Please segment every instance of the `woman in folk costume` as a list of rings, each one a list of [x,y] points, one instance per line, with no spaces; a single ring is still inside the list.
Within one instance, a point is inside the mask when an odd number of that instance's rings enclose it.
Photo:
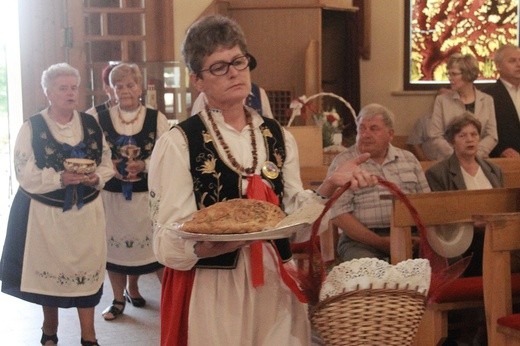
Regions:
[[[265,200],[279,205],[289,214],[303,203],[317,197],[314,192],[303,190],[299,172],[298,152],[294,138],[274,120],[263,117],[243,103],[250,92],[251,84],[246,42],[242,31],[236,22],[222,16],[211,16],[201,19],[190,27],[183,46],[183,55],[191,74],[191,81],[198,91],[205,93],[207,102],[204,110],[184,121],[159,139],[152,154],[149,173],[149,184],[152,218],[157,225],[167,225],[187,217],[196,211],[220,201],[238,198],[251,198]],[[196,241],[178,238],[168,227],[157,227],[154,237],[154,249],[159,261],[166,265],[162,286],[161,315],[161,345],[309,345],[311,341],[310,325],[307,316],[307,306],[294,281],[288,279],[281,263],[292,259],[288,239],[248,243],[239,241],[229,242]],[[330,178],[318,189],[321,194],[330,196],[339,184],[345,183],[356,170],[356,185],[373,184],[372,178],[357,169],[356,162],[349,162],[337,175],[338,179]],[[368,159],[363,157],[358,162]]]
[[[148,198],[147,173],[151,153],[157,139],[170,128],[164,114],[156,110],[143,106],[140,99],[142,94],[142,75],[139,68],[136,64],[121,63],[112,69],[109,76],[111,86],[114,92],[117,105],[98,114],[98,119],[112,150],[112,156],[117,168],[116,176],[107,183],[102,193],[106,214],[107,224],[106,228],[108,249],[107,260],[107,269],[112,288],[114,298],[111,305],[102,312],[104,320],[114,320],[124,312],[126,301],[137,307],[143,307],[146,302],[139,292],[137,281],[139,275],[155,272],[161,281],[164,266],[157,262],[152,245],[152,225],[148,208]],[[125,157],[125,151],[136,150],[134,158]]]
[[[98,345],[94,325],[94,308],[100,301],[104,279],[106,256],[105,215],[99,191],[114,174],[109,148],[94,117],[76,111],[80,78],[78,71],[67,64],[61,63],[49,67],[42,75],[42,86],[50,106],[27,120],[21,128],[15,144],[15,158],[16,176],[20,185],[11,208],[0,269],[3,292],[44,307],[41,345],[52,345],[57,344],[58,308],[77,307],[81,328],[81,345]],[[83,174],[64,171],[64,160],[68,158],[87,158],[96,162],[95,173]]]

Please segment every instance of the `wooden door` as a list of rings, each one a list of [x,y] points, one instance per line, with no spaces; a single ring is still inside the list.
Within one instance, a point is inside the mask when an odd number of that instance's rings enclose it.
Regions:
[[[48,66],[60,62],[72,62],[68,60],[69,48],[65,47],[63,26],[67,23],[65,8],[62,1],[50,0],[18,0],[19,12],[20,50],[23,112],[24,119],[44,108],[48,105],[45,97],[42,91],[40,82],[42,73]]]
[[[108,61],[124,61],[144,64],[149,61],[173,61],[173,1],[153,0],[87,0],[83,1],[73,0],[19,0],[22,78],[24,119],[46,107],[47,103],[40,86],[41,73],[50,65],[61,62],[66,62],[78,69],[82,78],[78,109],[84,110],[103,98],[100,82],[100,72]]]

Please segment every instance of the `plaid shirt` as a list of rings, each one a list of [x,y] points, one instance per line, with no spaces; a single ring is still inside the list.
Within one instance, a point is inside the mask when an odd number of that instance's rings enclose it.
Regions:
[[[392,193],[383,186],[375,185],[377,186],[360,189],[356,191],[348,190],[335,202],[331,209],[331,219],[341,214],[350,213],[359,221],[368,228],[377,228],[390,227],[390,222],[392,201],[391,198],[380,198],[383,196],[390,196]],[[366,171],[378,176],[397,185],[405,194],[427,192],[431,191],[421,166],[416,157],[410,152],[389,145],[389,149],[385,161],[381,165],[370,159],[359,166]],[[360,154],[355,144],[336,157],[329,168],[329,173],[333,171],[342,163],[356,157]]]

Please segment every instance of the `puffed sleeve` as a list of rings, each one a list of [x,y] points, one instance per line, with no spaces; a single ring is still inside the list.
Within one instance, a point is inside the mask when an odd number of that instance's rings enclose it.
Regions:
[[[21,187],[31,193],[35,193],[40,194],[50,192],[61,188],[60,177],[59,173],[52,168],[45,168],[41,169],[37,167],[31,141],[32,137],[32,129],[29,121],[26,121],[21,127],[16,140],[14,150],[14,164],[16,177]]]
[[[286,148],[286,158],[283,169],[284,181],[284,196],[283,201],[286,213],[290,214],[307,204],[311,204],[316,205],[317,209],[327,201],[319,197],[311,190],[305,190],[301,180],[299,160],[299,155],[296,141],[294,137],[291,133],[284,129],[285,142]],[[293,242],[302,242],[309,239],[311,230],[309,227],[294,235]],[[329,213],[327,213],[322,220],[319,231],[320,233],[327,229],[329,217]]]
[[[95,173],[100,177],[99,182],[96,188],[100,190],[104,187],[105,183],[112,178],[115,174],[111,157],[112,153],[110,148],[107,142],[105,137],[103,136],[102,140],[103,142],[102,159],[100,164],[97,168]]]
[[[190,172],[188,149],[185,141],[179,130],[173,129],[159,138],[155,146],[151,157],[148,178],[150,198],[150,212],[155,227],[153,243],[154,251],[159,262],[169,267],[179,270],[190,270],[198,260],[193,249],[195,242],[181,239],[171,230],[171,226],[197,210],[193,190],[193,183]]]

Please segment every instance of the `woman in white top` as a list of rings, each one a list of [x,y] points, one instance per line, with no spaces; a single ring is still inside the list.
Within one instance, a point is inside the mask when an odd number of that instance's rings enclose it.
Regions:
[[[15,158],[16,176],[20,185],[11,209],[0,269],[3,292],[42,306],[44,316],[41,345],[52,345],[57,344],[58,308],[77,307],[81,326],[81,344],[87,346],[98,345],[94,325],[94,308],[100,301],[104,279],[106,256],[105,215],[99,191],[114,174],[109,149],[99,125],[90,114],[76,112],[80,79],[78,70],[63,62],[49,67],[42,75],[42,87],[49,102],[49,107],[28,119],[21,128],[15,144]],[[95,160],[97,167],[94,173],[80,174],[64,171],[63,164],[64,160],[71,157]]]
[[[112,159],[117,170],[114,178],[107,182],[102,194],[107,220],[106,232],[108,249],[107,260],[107,269],[114,297],[112,304],[101,313],[105,320],[113,320],[122,314],[128,301],[135,307],[142,307],[147,303],[138,290],[137,275],[155,272],[160,280],[162,276],[162,265],[157,262],[152,247],[152,230],[150,216],[148,209],[148,170],[151,153],[158,138],[170,128],[165,115],[156,110],[143,106],[140,99],[142,92],[142,75],[138,66],[134,64],[122,63],[112,69],[109,76],[111,86],[114,91],[117,105],[98,114],[98,120],[105,134],[112,151]],[[125,156],[131,148],[135,151],[136,156],[132,158]]]
[[[428,123],[427,134],[428,139],[426,143],[432,155],[434,160],[438,160],[447,158],[453,153],[453,149],[443,136],[448,125],[452,119],[459,116],[466,111],[470,112],[481,122],[480,142],[478,148],[478,153],[480,157],[487,157],[498,141],[497,128],[494,107],[494,102],[492,97],[480,91],[474,86],[474,82],[478,77],[480,72],[476,58],[470,55],[453,54],[448,61],[447,66],[451,92],[442,93],[436,97],[433,111]]]
[[[158,260],[166,266],[162,284],[161,317],[161,345],[311,345],[310,327],[307,315],[307,305],[299,301],[301,294],[288,278],[282,279],[280,262],[290,260],[291,256],[288,239],[250,243],[239,241],[223,242],[197,241],[181,238],[167,226],[189,216],[199,209],[225,200],[237,198],[255,198],[281,205],[287,213],[292,213],[299,205],[317,197],[312,191],[304,191],[301,183],[297,148],[294,138],[273,119],[262,117],[254,110],[244,105],[244,100],[249,94],[251,86],[247,48],[242,30],[237,23],[223,16],[203,17],[189,28],[183,47],[184,58],[190,71],[190,78],[197,90],[205,93],[207,102],[201,112],[185,120],[159,139],[152,155],[149,180],[152,216],[155,223],[167,227],[158,227],[154,236],[154,247]],[[317,191],[329,197],[338,185],[330,177]],[[342,167],[343,183],[352,178],[352,172],[357,171],[356,162],[350,161],[348,167]],[[263,275],[251,268],[263,268]]]
[[[503,187],[503,177],[501,169],[496,165],[487,160],[483,159],[478,155],[481,127],[480,122],[470,112],[465,112],[461,116],[454,118],[447,128],[446,133],[446,139],[454,149],[454,153],[448,158],[434,165],[425,172],[426,177],[432,191],[463,190],[489,189]],[[465,274],[472,276],[481,275],[482,240],[483,232],[477,232],[473,244],[469,247],[469,252],[474,252],[473,258]]]

